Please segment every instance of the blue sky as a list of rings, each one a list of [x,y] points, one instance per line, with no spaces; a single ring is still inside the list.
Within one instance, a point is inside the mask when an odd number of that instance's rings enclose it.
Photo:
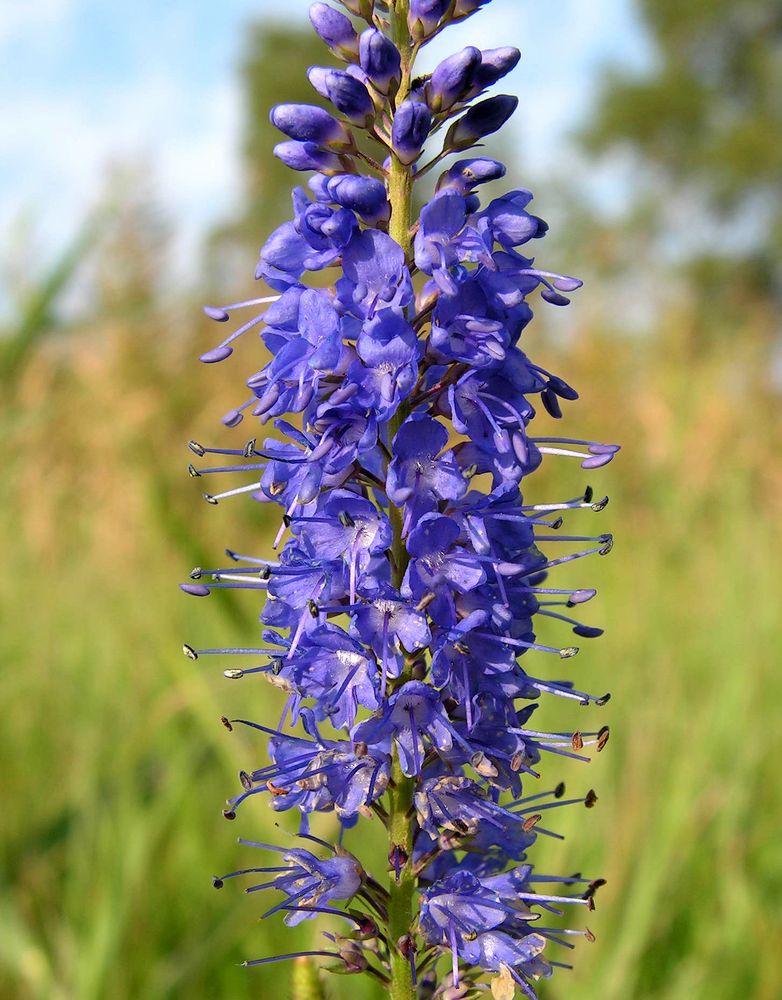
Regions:
[[[239,193],[237,151],[242,102],[234,71],[242,48],[243,28],[248,18],[274,17],[281,6],[289,18],[304,21],[310,0],[97,0],[0,0],[0,230],[4,243],[14,222],[24,215],[33,219],[39,244],[52,251],[65,242],[100,192],[107,165],[129,159],[148,164],[157,194],[178,231],[180,253],[185,259],[209,224],[226,216]],[[515,127],[521,157],[536,171],[556,169],[567,156],[566,135],[588,105],[597,69],[608,59],[638,66],[650,58],[630,0],[495,0],[471,20],[443,34],[426,58],[430,62],[468,43],[486,47],[512,43],[521,47],[524,58],[502,89],[519,94],[521,104]]]

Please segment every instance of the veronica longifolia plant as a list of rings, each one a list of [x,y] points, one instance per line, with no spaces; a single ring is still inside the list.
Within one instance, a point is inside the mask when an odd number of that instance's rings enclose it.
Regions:
[[[551,916],[591,907],[598,881],[536,873],[527,861],[546,809],[595,801],[594,791],[567,801],[563,786],[543,781],[544,757],[587,758],[585,748],[603,749],[608,730],[549,732],[532,722],[540,698],[558,697],[588,707],[607,701],[550,676],[549,666],[578,652],[537,642],[537,620],[553,619],[584,638],[601,634],[563,611],[592,600],[594,589],[556,586],[556,567],[610,549],[610,535],[558,534],[565,512],[603,509],[589,488],[572,500],[526,503],[522,483],[548,455],[572,458],[591,471],[611,461],[617,446],[530,433],[536,405],[560,418],[562,401],[578,398],[569,384],[528,358],[520,347],[533,294],[561,307],[580,281],[539,268],[528,253],[548,227],[529,210],[531,193],[518,189],[482,205],[477,190],[506,173],[503,164],[477,156],[451,161],[416,220],[412,216],[414,186],[447,156],[463,153],[500,128],[516,108],[515,97],[482,95],[518,62],[518,50],[465,48],[424,77],[413,76],[414,57],[442,29],[475,13],[487,0],[342,0],[351,17],[321,2],[311,6],[311,24],[346,69],[310,67],[309,81],[334,108],[279,104],[270,116],[285,137],[274,153],[293,169],[315,173],[292,193],[294,218],[274,231],[261,250],[256,275],[274,294],[206,312],[222,324],[237,310],[265,307],[200,359],[208,364],[226,359],[240,334],[257,328],[272,359],[246,380],[250,396],[223,419],[232,428],[248,414],[277,433],[237,449],[189,445],[198,456],[230,456],[226,464],[190,470],[196,476],[243,473],[249,481],[204,495],[211,504],[241,494],[283,508],[274,560],[228,551],[230,567],[194,571],[184,591],[203,598],[218,587],[265,592],[259,641],[252,648],[184,650],[191,657],[216,654],[261,661],[225,672],[230,679],[259,674],[288,695],[278,728],[233,719],[267,737],[268,762],[240,774],[241,788],[224,813],[231,820],[246,800],[265,795],[275,811],[298,810],[304,847],[240,841],[257,849],[259,861],[215,880],[258,875],[247,891],[281,892],[265,915],[281,913],[288,924],[339,918],[322,952],[331,971],[370,973],[397,999],[482,996],[489,978],[497,996],[534,995],[531,983],[552,973],[551,947],[590,931],[549,926]],[[372,819],[388,831],[388,882],[343,847],[343,832]],[[341,833],[333,846],[308,832],[312,813],[334,813]],[[333,275],[331,287],[310,287],[306,276],[323,271]],[[296,956],[286,954],[247,962],[251,966]],[[565,555],[547,548],[565,542]]]

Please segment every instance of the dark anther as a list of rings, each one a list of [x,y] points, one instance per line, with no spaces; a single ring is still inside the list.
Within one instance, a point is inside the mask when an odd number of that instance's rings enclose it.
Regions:
[[[196,580],[200,579],[202,575],[202,571],[201,567],[194,567],[190,572],[189,576],[191,580]]]
[[[550,528],[554,530],[561,528],[564,523],[564,519],[562,516],[558,516],[550,525]]]
[[[470,654],[470,650],[468,646],[462,642],[456,641],[453,646],[454,650],[459,653],[466,656]]]
[[[313,618],[318,618],[320,613],[319,608],[317,604],[313,599],[308,599],[308,606],[309,612]]]
[[[280,673],[283,667],[283,662],[282,658],[276,657],[271,662],[271,673],[276,676]]]
[[[610,731],[608,726],[603,726],[598,733],[597,742],[597,748],[598,752],[603,750],[609,739]]]
[[[223,815],[226,820],[232,821],[236,819],[236,814],[234,810],[230,809],[223,810]]]
[[[594,492],[592,486],[586,486],[584,493],[584,502],[591,503],[593,499]]]
[[[355,526],[355,521],[347,511],[342,511],[339,515],[339,520],[343,527],[349,528]]]
[[[554,798],[559,799],[563,797],[565,793],[566,787],[564,782],[560,782],[554,790]]]
[[[602,499],[596,502],[591,505],[591,509],[595,512],[600,512],[607,506],[609,502],[609,497],[605,495]]]
[[[252,780],[249,774],[246,771],[242,770],[239,773],[239,778],[240,782],[245,790],[250,790],[252,787]]]
[[[519,771],[529,759],[528,755],[522,751],[518,751],[511,757],[510,764],[510,768],[515,774]]]
[[[584,746],[584,742],[581,733],[577,732],[574,732],[571,741],[572,748],[576,751],[582,750]]]
[[[588,910],[590,911],[594,911],[596,907],[595,906],[594,898],[590,896],[591,897],[587,897],[588,899]]]
[[[542,817],[540,813],[529,816],[525,819],[522,825],[522,829],[526,832],[530,832],[536,825]]]
[[[224,670],[223,674],[226,679],[234,680],[241,679],[244,675],[244,671],[239,668],[230,668],[225,670]]]
[[[368,753],[368,745],[364,742],[356,742],[354,749],[354,753],[357,758],[361,758],[365,757]]]
[[[599,878],[592,881],[586,890],[583,895],[583,899],[589,899],[593,897],[597,890],[606,884],[606,880],[602,878]]]
[[[259,572],[259,576],[260,580],[264,581],[268,581],[271,576],[271,568],[265,565]]]
[[[192,660],[198,660],[198,655],[194,649],[188,644],[183,644],[182,649],[185,656]]]
[[[226,716],[222,716],[220,720],[222,724],[229,732],[233,732],[233,727],[230,721]]]
[[[584,936],[587,941],[591,943],[594,943],[596,939],[594,933],[590,929],[585,927],[584,932]]]
[[[193,440],[188,441],[188,446],[191,451],[200,457],[204,456],[206,452],[205,448],[197,442]]]
[[[286,527],[290,527],[292,520],[291,516],[289,514],[285,513],[282,518],[283,523]]]
[[[464,821],[459,818],[455,818],[453,821],[453,824],[457,832],[465,836],[469,831],[469,825]]]
[[[253,438],[248,441],[244,449],[243,453],[245,458],[251,458],[254,451],[256,442],[256,439]]]
[[[224,884],[223,880],[215,876],[212,880],[212,884],[215,889],[222,889]]]
[[[188,472],[191,477],[196,478],[200,477],[200,473],[195,467],[192,463],[189,463],[187,469]]]
[[[590,789],[587,793],[584,800],[584,804],[586,808],[593,808],[597,801],[598,801],[598,797],[594,789]]]
[[[204,493],[203,498],[206,502],[212,505],[217,505],[218,501],[210,494]]]
[[[613,537],[609,535],[605,536],[601,536],[601,540],[606,539],[599,550],[598,554],[602,556],[608,554],[612,550],[613,546]]]
[[[599,706],[604,706],[611,698],[611,693],[607,693],[601,697],[595,700],[595,704]]]

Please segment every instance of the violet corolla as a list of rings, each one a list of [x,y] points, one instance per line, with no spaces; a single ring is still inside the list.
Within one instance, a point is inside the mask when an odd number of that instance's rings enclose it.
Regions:
[[[574,499],[529,503],[525,480],[545,460],[573,459],[589,471],[610,462],[618,446],[533,433],[531,425],[539,404],[555,419],[578,393],[562,379],[529,359],[521,346],[535,296],[562,307],[579,279],[540,268],[530,252],[548,228],[530,209],[532,194],[522,189],[482,202],[477,190],[506,174],[503,164],[483,156],[463,156],[444,170],[417,218],[412,217],[415,186],[450,154],[463,154],[505,124],[517,105],[516,97],[484,94],[518,63],[518,50],[465,48],[422,78],[413,74],[415,56],[450,23],[470,17],[490,0],[341,0],[345,13],[320,1],[310,8],[313,27],[345,68],[311,67],[308,80],[329,106],[283,104],[271,109],[271,120],[284,136],[274,153],[289,166],[314,175],[293,193],[293,216],[263,244],[255,273],[267,294],[206,312],[221,324],[243,309],[254,314],[200,360],[213,364],[231,357],[239,337],[257,329],[270,359],[247,378],[244,397],[223,419],[232,428],[249,418],[266,430],[238,448],[189,445],[208,465],[189,467],[195,477],[239,476],[238,483],[203,494],[212,505],[240,495],[282,508],[272,556],[227,552],[227,566],[193,570],[184,591],[201,598],[218,589],[261,591],[260,635],[247,647],[184,650],[189,657],[232,657],[228,678],[260,676],[285,694],[283,716],[275,727],[249,720],[222,720],[267,738],[268,761],[240,774],[241,788],[224,810],[230,820],[248,800],[266,796],[274,810],[299,813],[299,835],[319,851],[240,841],[280,856],[274,864],[235,871],[214,880],[261,875],[247,892],[280,891],[284,896],[263,914],[284,913],[287,924],[341,916],[349,927],[325,934],[334,947],[305,953],[331,959],[330,971],[370,974],[396,999],[480,996],[488,981],[534,998],[534,983],[562,964],[551,953],[573,935],[592,935],[549,919],[591,908],[599,880],[539,874],[527,859],[539,835],[558,836],[543,823],[552,808],[595,805],[594,791],[566,800],[562,784],[541,791],[542,773],[557,755],[586,761],[608,741],[606,725],[553,732],[532,722],[540,703],[557,698],[595,710],[609,699],[550,677],[548,668],[578,653],[576,646],[538,638],[541,621],[588,639],[602,632],[567,613],[594,598],[594,588],[557,585],[558,567],[611,549],[610,534],[563,534],[565,516],[605,508],[588,487]],[[344,832],[371,819],[388,830],[388,883],[342,846]],[[342,830],[335,845],[313,836],[309,824],[321,813],[334,814]],[[252,960],[251,966],[294,957],[288,954]]]

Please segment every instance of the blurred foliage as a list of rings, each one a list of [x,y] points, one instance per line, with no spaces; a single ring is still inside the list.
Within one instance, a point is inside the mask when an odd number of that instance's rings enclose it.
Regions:
[[[703,304],[713,304],[706,322],[712,323],[726,307],[734,319],[736,290],[743,289],[745,296],[779,302],[782,295],[782,203],[779,198],[782,176],[782,6],[766,0],[637,0],[638,9],[653,46],[653,63],[648,70],[611,69],[605,74],[594,115],[581,134],[586,148],[593,153],[617,150],[630,151],[639,170],[636,181],[655,193],[659,231],[669,240],[676,238],[674,252],[687,262],[683,277],[689,288],[699,290]]]
[[[272,155],[273,147],[284,138],[269,120],[269,111],[276,103],[307,103],[325,107],[324,102],[308,82],[304,69],[311,65],[333,65],[334,61],[328,50],[312,31],[264,21],[249,24],[240,71],[244,99],[241,150],[244,173],[244,191],[237,216],[221,226],[211,235],[209,251],[209,267],[213,282],[224,289],[235,281],[235,273],[248,273],[248,253],[256,253],[271,229],[291,217],[291,171]]]
[[[231,826],[219,815],[224,798],[237,790],[235,772],[263,762],[263,740],[220,726],[220,714],[276,719],[281,695],[260,680],[224,681],[217,658],[185,659],[181,643],[228,645],[252,635],[258,608],[252,596],[218,593],[203,601],[184,598],[176,588],[192,565],[213,563],[226,544],[268,553],[277,514],[246,499],[208,507],[187,472],[187,439],[242,444],[254,429],[223,430],[218,416],[236,404],[245,375],[264,360],[257,343],[244,342],[224,365],[200,367],[194,358],[213,343],[215,327],[199,315],[199,299],[165,294],[169,224],[149,187],[132,167],[106,228],[93,237],[91,224],[30,293],[5,345],[21,359],[6,367],[0,412],[6,502],[0,507],[0,537],[7,568],[1,579],[0,686],[4,805],[0,863],[0,997],[16,1000],[200,1000],[289,994],[290,968],[239,969],[241,960],[317,945],[328,921],[288,931],[277,917],[256,923],[266,904],[230,885],[216,895],[209,878],[249,860],[234,837],[285,840],[293,818],[251,800]],[[733,296],[736,340],[707,336],[703,315],[704,278],[679,277],[680,295],[653,298],[648,337],[621,337],[625,306],[607,311],[597,284],[587,288],[565,318],[544,307],[526,336],[531,354],[580,388],[585,402],[567,410],[562,431],[621,441],[625,451],[592,484],[613,498],[599,523],[618,537],[611,557],[573,565],[557,581],[600,586],[602,600],[588,616],[608,633],[573,661],[589,689],[615,693],[605,710],[546,704],[546,722],[566,729],[587,711],[612,725],[611,743],[591,765],[557,767],[575,793],[595,786],[601,800],[594,811],[563,810],[554,823],[567,840],[542,839],[535,859],[543,869],[600,873],[609,880],[589,921],[599,943],[579,946],[573,974],[561,971],[541,989],[544,1000],[775,999],[782,995],[782,969],[776,949],[782,869],[778,840],[782,795],[776,772],[782,741],[777,715],[782,692],[779,551],[782,520],[782,428],[767,346],[774,313],[740,281],[718,282],[714,293]],[[323,57],[303,51],[310,37],[263,27],[248,35],[247,83],[251,210],[222,233],[227,245],[256,244],[288,211],[291,177],[269,159],[268,107],[279,99],[312,99],[299,67]],[[619,258],[634,285],[652,254],[653,189],[618,226],[600,226],[575,202],[566,242],[544,247],[547,264],[577,271],[580,259],[605,276]],[[547,461],[530,485],[529,500],[574,496],[585,475],[567,462]],[[63,320],[61,306],[85,263],[92,284],[80,320]],[[346,843],[382,872],[380,832],[369,822]],[[343,979],[326,982],[330,1000],[376,998],[371,984]],[[250,292],[252,263],[244,253],[224,287]],[[587,513],[573,515],[572,527],[590,532],[597,525]],[[724,5],[687,2],[692,18]],[[663,258],[656,263],[666,283],[677,277]],[[323,816],[316,832],[330,836],[334,820]],[[750,257],[733,263],[752,274]],[[702,190],[712,190],[705,162]],[[677,174],[694,186],[699,174]]]

